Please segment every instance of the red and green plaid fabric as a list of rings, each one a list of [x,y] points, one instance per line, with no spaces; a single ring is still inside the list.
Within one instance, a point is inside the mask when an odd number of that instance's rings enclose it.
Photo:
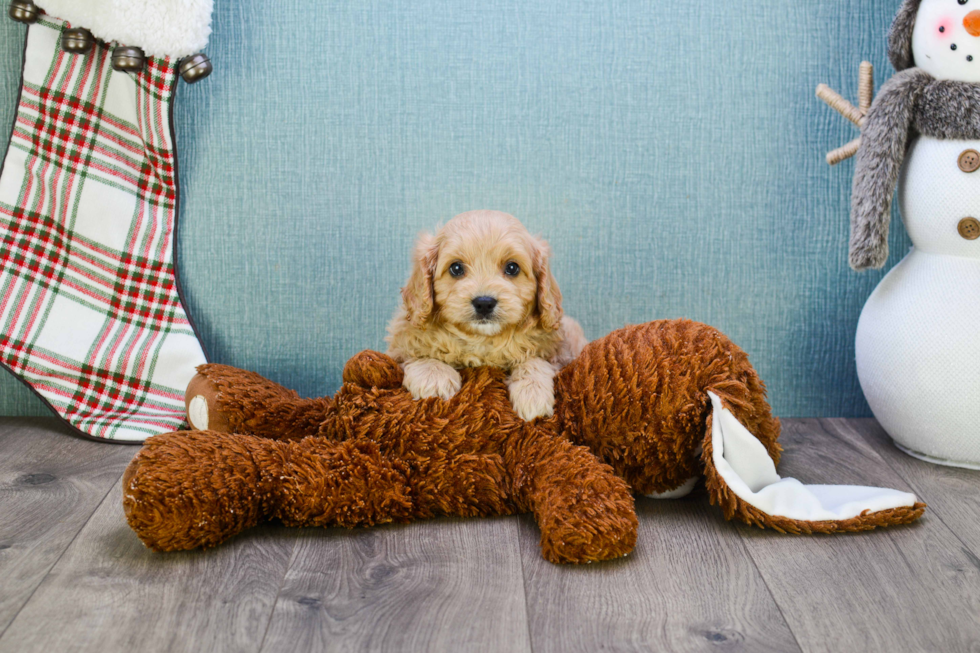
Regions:
[[[205,356],[180,300],[174,266],[174,235],[178,202],[177,173],[170,110],[176,79],[176,61],[153,58],[139,75],[114,72],[111,66],[111,48],[101,43],[87,56],[74,55],[59,48],[64,22],[44,16],[29,28],[21,99],[0,182],[0,361],[51,405],[69,424],[90,437],[134,441],[181,428],[184,423],[183,391]]]

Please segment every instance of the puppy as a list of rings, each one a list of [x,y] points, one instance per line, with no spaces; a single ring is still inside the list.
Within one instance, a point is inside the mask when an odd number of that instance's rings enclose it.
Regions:
[[[554,377],[558,370],[579,355],[587,342],[579,323],[562,315],[560,291],[549,270],[549,246],[533,236],[511,215],[493,211],[473,211],[456,216],[434,235],[423,234],[416,244],[412,274],[402,292],[402,303],[388,326],[388,352],[404,369],[404,385],[416,399],[434,397],[449,399],[461,388],[460,367],[495,366],[509,371],[508,384],[510,399],[517,413],[526,421],[554,414]]]

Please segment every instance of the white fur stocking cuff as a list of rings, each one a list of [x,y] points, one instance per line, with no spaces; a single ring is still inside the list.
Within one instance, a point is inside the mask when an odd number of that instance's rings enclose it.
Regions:
[[[206,47],[211,31],[211,19],[213,0],[35,0],[36,4],[51,15],[69,22],[72,26],[88,29],[99,39],[142,48],[147,56],[179,58],[199,52]]]

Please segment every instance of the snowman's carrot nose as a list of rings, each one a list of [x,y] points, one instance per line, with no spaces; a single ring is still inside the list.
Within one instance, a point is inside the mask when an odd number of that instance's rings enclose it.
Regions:
[[[969,34],[975,37],[980,37],[980,10],[975,10],[968,13],[965,17],[963,22],[964,26]]]

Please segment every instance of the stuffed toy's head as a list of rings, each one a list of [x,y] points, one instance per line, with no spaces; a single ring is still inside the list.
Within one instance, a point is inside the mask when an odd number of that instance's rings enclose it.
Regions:
[[[889,56],[895,68],[899,71],[914,67],[920,68],[936,79],[975,83],[980,82],[980,0],[905,0],[894,20],[889,38]]]

